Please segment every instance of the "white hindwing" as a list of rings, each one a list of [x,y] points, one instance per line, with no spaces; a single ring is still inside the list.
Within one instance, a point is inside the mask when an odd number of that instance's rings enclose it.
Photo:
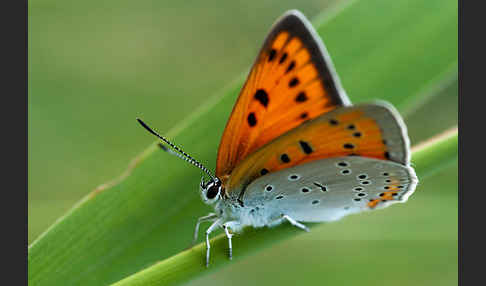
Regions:
[[[318,160],[286,169],[260,177],[251,183],[247,188],[243,197],[244,206],[251,211],[248,213],[250,221],[252,216],[264,216],[270,218],[274,218],[280,215],[287,215],[298,221],[307,222],[319,222],[336,220],[346,215],[372,209],[382,208],[397,202],[405,202],[413,192],[417,183],[416,175],[412,168],[394,162],[356,156],[348,156]]]

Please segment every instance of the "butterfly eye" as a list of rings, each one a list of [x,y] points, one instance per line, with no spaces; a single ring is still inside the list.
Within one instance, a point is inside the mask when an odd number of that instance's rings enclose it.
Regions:
[[[206,194],[206,196],[208,199],[212,199],[216,197],[218,195],[219,191],[219,187],[216,185],[212,185],[208,190]]]

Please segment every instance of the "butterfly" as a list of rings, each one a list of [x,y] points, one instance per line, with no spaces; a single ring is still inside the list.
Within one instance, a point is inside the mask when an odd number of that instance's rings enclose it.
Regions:
[[[160,143],[162,148],[201,169],[211,178],[207,181],[200,179],[200,194],[203,201],[214,207],[214,212],[198,219],[195,229],[194,243],[196,239],[201,222],[212,222],[206,233],[206,266],[209,266],[210,254],[209,234],[221,227],[228,238],[229,258],[232,258],[232,236],[247,226],[259,227],[272,226],[287,222],[305,231],[310,230],[302,223],[335,221],[347,215],[385,207],[398,202],[405,202],[414,191],[418,181],[410,162],[410,146],[406,128],[398,112],[389,103],[378,101],[366,104],[352,105],[341,85],[325,46],[305,16],[296,9],[287,12],[273,25],[251,69],[224,130],[218,151],[215,174],[178,147],[146,125],[142,120],[137,119],[147,130],[162,139],[170,148]]]

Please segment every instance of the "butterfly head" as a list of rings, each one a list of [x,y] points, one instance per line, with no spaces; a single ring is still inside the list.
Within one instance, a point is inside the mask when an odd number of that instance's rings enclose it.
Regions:
[[[214,179],[210,179],[208,182],[204,182],[204,176],[201,180],[200,186],[200,190],[202,199],[206,204],[210,204],[211,205],[217,202],[221,199],[222,190],[223,186],[222,187],[222,183],[216,176]]]

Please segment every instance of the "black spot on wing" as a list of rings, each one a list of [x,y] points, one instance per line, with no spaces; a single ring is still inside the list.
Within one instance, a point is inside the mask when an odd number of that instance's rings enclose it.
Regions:
[[[255,94],[254,97],[254,98],[262,104],[265,108],[267,107],[269,102],[269,98],[268,95],[264,89],[258,89]]]
[[[274,49],[272,49],[269,54],[268,62],[269,60],[269,62],[273,60],[274,59],[276,54],[276,50]]]
[[[287,73],[294,69],[295,65],[295,61],[292,61],[289,65],[285,73]]]
[[[289,163],[290,161],[290,159],[288,155],[284,153],[284,154],[281,155],[280,158],[283,163]]]
[[[252,112],[248,115],[247,120],[250,127],[254,127],[257,123],[257,121],[254,113]]]
[[[298,85],[299,83],[299,82],[298,78],[294,77],[293,79],[289,81],[289,87],[294,87]]]
[[[319,183],[318,182],[314,182],[314,186],[315,185],[321,189],[321,191],[326,192],[327,192],[327,188]]]
[[[350,143],[349,143],[345,143],[343,146],[343,148],[348,149],[352,149],[356,147],[352,144]]]
[[[308,100],[308,98],[305,92],[301,91],[303,92],[301,92],[296,96],[295,101],[300,103],[304,102]]]
[[[303,141],[299,141],[300,146],[302,150],[305,154],[309,154],[313,152],[313,150],[311,146],[307,142]]]

